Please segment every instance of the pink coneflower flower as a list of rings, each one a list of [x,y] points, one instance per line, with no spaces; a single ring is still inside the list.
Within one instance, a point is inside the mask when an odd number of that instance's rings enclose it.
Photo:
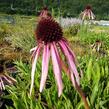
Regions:
[[[74,86],[75,86],[75,81],[79,86],[80,82],[80,78],[75,64],[75,56],[73,52],[69,46],[68,42],[67,41],[63,36],[63,33],[61,28],[59,24],[50,16],[48,16],[48,14],[47,9],[44,8],[41,12],[39,21],[37,26],[36,33],[36,37],[38,44],[38,46],[30,50],[34,52],[33,53],[32,56],[34,60],[33,60],[31,76],[31,83],[30,94],[31,94],[34,82],[34,78],[36,65],[39,55],[41,52],[42,50],[42,71],[40,85],[40,92],[42,92],[43,88],[44,88],[48,73],[48,71],[50,56],[51,56],[53,67],[53,69],[54,73],[58,88],[58,95],[59,97],[62,93],[63,88],[62,79],[61,71],[63,67],[62,61],[60,54],[61,51],[67,60],[68,68],[68,70],[71,72],[67,75],[69,75]]]
[[[31,49],[30,52],[34,52],[32,54],[33,64],[32,62],[31,80],[30,95],[31,95],[34,83],[34,78],[37,61],[40,54],[41,52],[42,54],[42,71],[40,83],[40,92],[42,92],[43,88],[44,88],[48,73],[48,69],[49,65],[50,57],[51,56],[53,68],[53,70],[55,77],[58,88],[58,95],[59,97],[62,93],[63,87],[62,76],[61,72],[63,68],[71,80],[75,89],[77,89],[82,98],[83,101],[85,105],[85,109],[90,109],[88,105],[87,101],[84,94],[81,89],[79,83],[80,85],[80,79],[75,63],[75,56],[73,52],[69,46],[68,42],[63,36],[62,28],[60,26],[49,14],[48,16],[48,12],[47,8],[45,8],[41,11],[39,20],[36,31],[37,46]],[[68,62],[63,62],[62,58],[62,54],[64,55],[67,61]],[[65,63],[67,64],[68,68],[66,67]]]
[[[91,20],[95,19],[95,15],[93,14],[92,9],[90,5],[87,5],[85,9],[81,14],[82,20],[88,19]]]
[[[9,85],[10,84],[11,85],[17,82],[16,81],[16,80],[11,77],[7,74],[3,72],[4,70],[2,66],[0,66],[0,91],[5,90],[5,85]]]

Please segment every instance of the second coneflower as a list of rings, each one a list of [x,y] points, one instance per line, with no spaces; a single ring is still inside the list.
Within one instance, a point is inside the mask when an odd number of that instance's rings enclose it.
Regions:
[[[86,20],[91,20],[95,19],[95,15],[93,14],[92,9],[90,5],[87,5],[85,9],[81,14],[82,20],[88,19]]]

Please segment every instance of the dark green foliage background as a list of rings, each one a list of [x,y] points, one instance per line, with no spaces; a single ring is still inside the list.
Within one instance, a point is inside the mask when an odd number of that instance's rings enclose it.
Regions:
[[[31,14],[36,15],[37,15],[37,13],[41,8],[42,6],[46,4],[50,10],[54,9],[56,11],[54,12],[58,12],[59,6],[61,9],[61,12],[64,17],[68,16],[71,17],[75,17],[79,16],[80,12],[83,11],[86,5],[90,4],[92,7],[97,19],[109,19],[109,1],[107,0],[60,0],[60,7],[59,5],[59,0],[0,0],[0,12],[4,12],[12,14],[18,14],[16,13],[20,14],[33,15]],[[13,5],[14,10],[11,9],[11,5]],[[56,14],[58,13],[56,13],[54,13]]]

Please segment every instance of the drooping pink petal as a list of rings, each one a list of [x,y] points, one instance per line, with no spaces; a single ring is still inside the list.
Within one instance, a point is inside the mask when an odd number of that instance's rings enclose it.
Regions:
[[[87,13],[88,13],[88,17],[90,20],[91,16],[91,11],[89,9]]]
[[[13,83],[14,83],[18,82],[13,78],[6,74],[4,74],[4,78],[5,77],[10,81]]]
[[[74,75],[79,86],[80,83],[80,80],[78,72],[72,57],[70,54],[70,53],[67,47],[66,48],[66,43],[65,45],[64,41],[60,41],[59,44],[62,50],[68,61],[70,71],[72,76],[71,77],[73,77],[73,75]],[[72,78],[71,78],[72,80],[74,79]],[[75,82],[73,81],[72,81],[73,83]],[[74,85],[75,87],[75,84]]]
[[[83,12],[83,15],[82,20],[84,20],[87,13],[88,12]]]
[[[1,79],[0,77],[0,90],[2,90],[2,86]]]
[[[71,55],[75,64],[78,63],[78,62],[74,53],[70,47],[67,40],[63,39],[62,39],[64,42],[66,46],[69,51],[70,55]],[[79,66],[80,72],[81,77],[83,74],[83,73],[80,67]]]
[[[3,76],[4,80],[10,84],[13,84],[12,81],[11,81],[5,76]]]
[[[32,62],[34,60],[35,57],[35,55],[38,49],[37,49],[39,47],[37,46],[31,49],[30,52],[32,52],[32,56],[31,56]],[[33,52],[32,52],[33,51]]]
[[[30,53],[35,51],[37,48],[37,46],[35,47],[31,49],[30,48]]]
[[[51,43],[51,54],[53,66],[54,73],[55,77],[58,87],[58,94],[59,98],[62,93],[63,87],[62,81],[61,68],[59,60],[60,62],[60,60],[57,48],[56,49],[55,41],[52,45]]]
[[[35,50],[37,51],[33,62],[32,65],[31,78],[31,82],[30,91],[30,95],[31,95],[33,87],[34,82],[34,78],[36,66],[37,61],[40,51],[41,47],[39,45],[38,48]]]
[[[40,86],[40,91],[41,93],[43,89],[45,84],[48,72],[48,67],[49,63],[50,55],[49,45],[47,44],[48,45],[44,45],[43,55],[42,64],[42,72]]]
[[[3,89],[4,91],[5,89],[5,87],[3,82],[1,78],[1,86]]]
[[[0,81],[0,92],[2,90],[1,83]]]
[[[95,16],[91,10],[91,19],[95,19]]]
[[[74,62],[76,63],[77,59],[76,61],[76,57],[74,53],[69,46],[68,42],[64,39],[61,40],[65,42],[64,43],[66,46],[69,52],[72,57]]]
[[[76,87],[76,83],[74,82],[76,82],[74,76],[74,74],[72,72],[70,76],[72,77],[70,77],[71,81],[74,86],[75,87]]]

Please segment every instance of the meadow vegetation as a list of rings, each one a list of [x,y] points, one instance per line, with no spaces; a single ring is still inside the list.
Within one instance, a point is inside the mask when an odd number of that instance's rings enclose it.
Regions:
[[[35,41],[35,33],[34,33],[37,23],[37,18],[33,16],[26,16],[12,15],[14,16],[9,16],[13,18],[13,22],[6,21],[1,23],[0,28],[0,61],[3,59],[11,60],[14,64],[16,68],[16,71],[12,73],[8,72],[11,75],[17,80],[16,84],[12,86],[7,86],[5,91],[1,92],[0,102],[1,106],[0,108],[7,109],[84,109],[84,105],[81,99],[81,98],[77,92],[73,87],[71,83],[65,74],[66,73],[62,73],[64,85],[64,90],[62,96],[58,99],[57,89],[53,73],[52,66],[53,65],[49,65],[49,71],[45,89],[41,94],[39,91],[40,80],[41,68],[41,63],[40,58],[37,65],[37,70],[35,76],[35,81],[34,90],[31,98],[29,95],[30,82],[32,81],[30,80],[31,74],[31,56],[29,50],[37,44]],[[91,109],[108,109],[109,107],[109,31],[108,33],[109,27],[105,27],[96,25],[79,25],[75,25],[74,26],[63,29],[64,35],[69,41],[71,46],[75,53],[78,61],[77,63],[78,71],[80,72],[81,78],[81,87],[83,90],[86,96]],[[3,19],[4,18],[8,15],[2,15]],[[98,49],[99,46],[99,51]]]

